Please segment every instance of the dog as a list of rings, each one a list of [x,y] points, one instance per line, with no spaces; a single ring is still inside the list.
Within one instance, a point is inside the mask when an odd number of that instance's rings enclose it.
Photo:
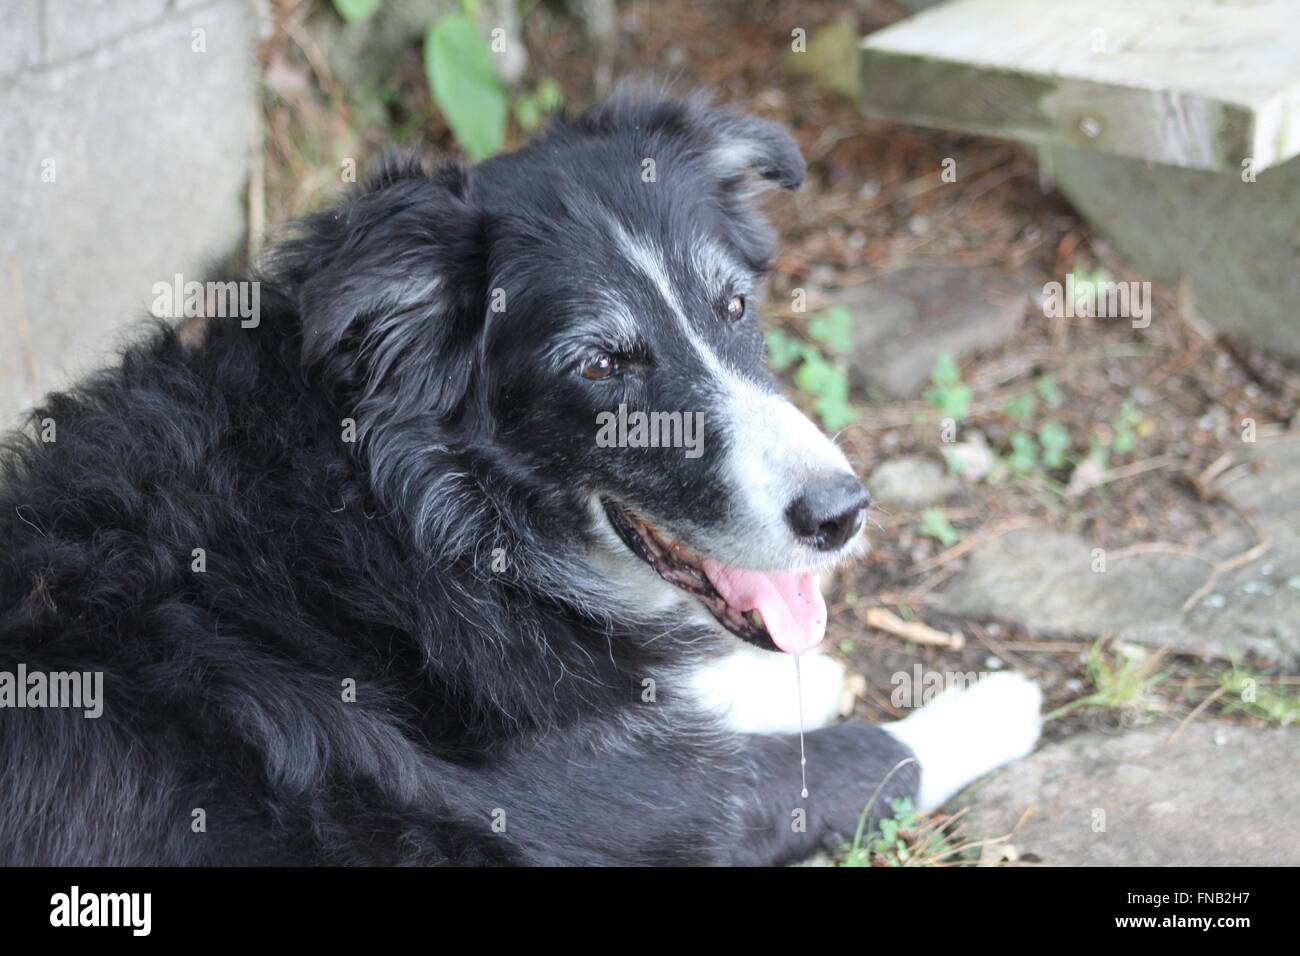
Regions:
[[[0,672],[27,675],[0,698],[0,861],[9,864],[576,864],[782,864],[838,844],[902,796],[933,808],[975,777],[1030,750],[1038,734],[1039,690],[1027,680],[1003,674],[886,726],[838,717],[845,669],[817,651],[827,620],[818,576],[863,550],[868,495],[841,450],[783,396],[767,370],[756,305],[776,244],[755,199],[766,187],[799,188],[806,170],[795,141],[778,125],[709,104],[625,90],[574,118],[558,117],[528,146],[470,167],[391,159],[340,204],[304,220],[259,268],[259,321],[153,328],[112,368],[46,400],[0,458]],[[52,689],[70,676],[103,681],[99,715],[56,704]]]

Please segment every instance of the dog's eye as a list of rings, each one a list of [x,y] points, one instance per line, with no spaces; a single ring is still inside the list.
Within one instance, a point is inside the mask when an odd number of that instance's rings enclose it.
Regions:
[[[618,363],[613,357],[605,353],[596,353],[583,362],[579,367],[578,372],[586,379],[596,381],[607,379],[613,375],[618,370]]]
[[[742,295],[737,294],[731,296],[727,304],[727,317],[729,321],[734,322],[738,321],[744,317],[746,309],[746,298]]]

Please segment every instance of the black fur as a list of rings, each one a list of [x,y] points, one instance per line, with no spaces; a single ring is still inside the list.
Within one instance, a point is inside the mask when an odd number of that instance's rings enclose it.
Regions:
[[[651,621],[605,596],[585,553],[593,522],[584,495],[610,488],[658,510],[682,508],[706,524],[725,508],[711,456],[669,472],[648,459],[615,465],[590,453],[592,411],[608,405],[554,355],[605,283],[636,284],[605,257],[591,203],[666,238],[700,228],[727,245],[757,282],[772,252],[772,237],[748,205],[754,175],[794,188],[804,171],[793,141],[775,126],[686,102],[623,96],[549,132],[524,150],[470,169],[390,163],[352,198],[306,222],[262,274],[260,325],[211,319],[197,347],[159,326],[116,367],[48,400],[31,418],[56,422],[57,441],[11,435],[0,466],[0,669],[103,671],[106,703],[98,720],[67,709],[0,709],[0,862],[9,864],[442,863],[774,863],[851,832],[873,789],[908,752],[879,729],[854,721],[808,734],[813,797],[800,800],[798,739],[731,735],[678,692],[676,675],[733,639],[685,620]],[[755,326],[716,345],[728,362],[758,366],[763,347]],[[730,140],[745,140],[750,168],[718,169],[710,152]],[[904,765],[876,799],[876,809],[916,787],[917,767]],[[634,358],[663,369],[675,345],[651,333]],[[657,156],[665,189],[637,188],[640,157]],[[650,374],[617,387],[648,404],[658,386]],[[492,317],[486,303],[503,288],[513,326]],[[671,377],[689,398],[693,370],[684,357]],[[807,833],[791,825],[797,807],[808,809]],[[356,420],[357,442],[343,442],[344,419]],[[193,549],[206,551],[206,571],[192,571]],[[342,701],[344,680],[356,680],[356,702]],[[655,701],[644,701],[645,679],[656,680]]]

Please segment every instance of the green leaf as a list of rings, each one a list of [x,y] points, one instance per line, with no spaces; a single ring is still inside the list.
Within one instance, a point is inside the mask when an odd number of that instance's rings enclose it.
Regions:
[[[1144,420],[1135,403],[1130,399],[1126,399],[1121,406],[1119,417],[1112,427],[1113,435],[1110,449],[1117,455],[1125,455],[1132,451],[1135,446],[1139,431],[1143,426]]]
[[[1027,393],[1007,400],[1002,405],[1003,412],[1016,421],[1023,422],[1033,417],[1037,405],[1037,401],[1034,395]]]
[[[522,128],[526,131],[532,131],[539,127],[545,115],[557,109],[563,102],[563,94],[557,83],[549,77],[542,80],[532,94],[520,96],[514,102],[513,107],[516,118]]]
[[[938,355],[932,374],[932,381],[935,386],[942,387],[947,387],[958,384],[962,381],[960,369],[950,354],[945,352]]]
[[[1036,389],[1039,396],[1049,407],[1054,409],[1060,406],[1064,401],[1064,395],[1055,381],[1054,377],[1048,373],[1039,378]]]
[[[964,419],[970,409],[971,391],[968,386],[961,385],[953,386],[933,386],[925,392],[924,397],[930,404],[940,410],[945,416],[958,420]]]
[[[426,34],[424,46],[424,67],[432,96],[468,158],[473,162],[481,161],[499,151],[504,144],[506,121],[506,96],[491,65],[488,46],[470,20],[459,14],[440,19]]]
[[[524,130],[530,132],[536,129],[541,123],[541,112],[534,98],[525,97],[517,100],[514,104],[514,111],[517,121]]]
[[[971,395],[971,389],[962,382],[960,370],[950,354],[943,353],[938,356],[932,375],[932,386],[923,394],[926,401],[941,411],[945,416],[958,420],[965,418],[969,410]]]
[[[839,366],[827,360],[819,350],[810,346],[804,346],[802,353],[803,361],[794,376],[796,386],[815,399],[813,406],[824,428],[830,431],[836,431],[856,421],[859,414],[849,401],[849,387],[847,375]]]
[[[810,319],[808,326],[809,335],[827,348],[831,353],[844,354],[852,350],[852,316],[848,308],[842,305],[836,305]]]
[[[1035,441],[1032,435],[1018,430],[1010,435],[1010,442],[1013,450],[1006,460],[1006,464],[1011,471],[1020,475],[1028,475],[1034,471],[1037,463],[1037,451]]]
[[[838,370],[816,349],[806,349],[803,355],[803,362],[795,374],[794,379],[796,386],[811,396],[821,396],[833,389]]]
[[[769,367],[776,372],[783,372],[790,367],[804,354],[805,346],[796,338],[778,328],[768,329],[765,335],[768,354],[767,359]]]
[[[825,430],[835,432],[852,424],[858,420],[858,411],[845,399],[840,397],[828,395],[818,399],[814,404],[814,408]]]
[[[1136,427],[1143,421],[1142,416],[1135,403],[1132,399],[1125,399],[1121,406],[1120,413],[1120,418],[1123,423],[1131,427]]]
[[[928,508],[923,514],[917,529],[920,535],[937,540],[944,547],[950,547],[961,539],[959,534],[937,508]]]
[[[1067,429],[1055,420],[1048,420],[1039,428],[1038,439],[1043,451],[1042,458],[1044,466],[1050,469],[1058,469],[1064,467],[1067,463],[1066,456],[1071,446],[1071,438]]]
[[[338,13],[347,23],[360,23],[370,18],[380,6],[381,0],[333,0],[333,5]]]
[[[538,85],[535,96],[539,108],[544,112],[550,112],[559,108],[564,103],[564,93],[556,81],[548,77],[543,79]]]

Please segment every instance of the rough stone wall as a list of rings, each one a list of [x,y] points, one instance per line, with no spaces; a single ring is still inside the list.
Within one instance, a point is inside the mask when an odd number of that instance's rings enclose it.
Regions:
[[[127,328],[148,315],[154,282],[171,281],[177,273],[199,281],[240,247],[245,233],[246,188],[259,140],[257,45],[265,25],[263,0],[10,0],[0,32],[0,167],[7,173],[0,194],[0,429],[12,426],[18,412],[107,359],[124,338]]]

